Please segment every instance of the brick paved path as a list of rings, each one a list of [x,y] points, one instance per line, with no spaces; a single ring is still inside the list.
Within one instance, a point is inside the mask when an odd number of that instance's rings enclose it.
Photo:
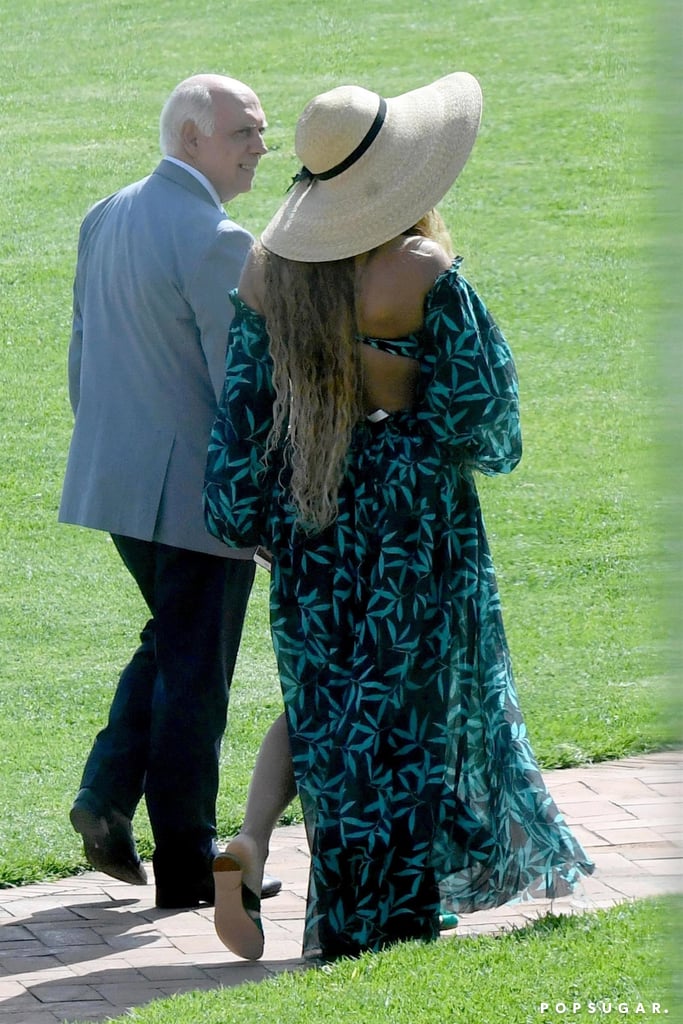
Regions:
[[[214,933],[211,908],[182,912],[157,910],[153,904],[154,887],[129,887],[95,871],[65,880],[0,891],[0,1021],[4,1024],[53,1024],[65,1021],[101,1021],[158,998],[195,989],[208,989],[264,979],[282,971],[302,968],[300,956],[308,862],[303,826],[279,828],[274,836],[268,870],[283,879],[283,893],[263,903],[266,946],[263,960],[247,964],[226,951]],[[598,867],[595,873],[571,899],[505,907],[464,917],[456,932],[444,933],[444,941],[453,936],[495,932],[523,924],[548,911],[568,913],[612,906],[620,902],[665,893],[683,892],[683,750],[627,759],[593,767],[545,772],[550,791]]]

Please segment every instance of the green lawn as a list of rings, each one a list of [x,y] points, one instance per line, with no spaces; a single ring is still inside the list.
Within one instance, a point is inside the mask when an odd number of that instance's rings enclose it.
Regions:
[[[674,906],[670,901],[647,901],[579,917],[549,917],[528,928],[499,937],[458,938],[442,940],[435,945],[408,943],[382,953],[299,974],[286,973],[271,980],[219,991],[199,991],[155,1002],[116,1020],[115,1024],[236,1024],[249,1020],[274,1024],[588,1024],[592,1021],[678,1021],[675,995],[661,977],[662,962],[674,952],[670,940],[662,930],[662,916]]]
[[[292,145],[295,117],[311,95],[350,80],[392,96],[462,67],[480,77],[485,99],[483,127],[471,160],[443,208],[467,274],[484,296],[513,345],[521,380],[525,457],[511,478],[481,482],[484,508],[497,568],[520,695],[537,755],[547,768],[653,750],[681,740],[680,701],[664,679],[679,664],[677,604],[662,599],[680,587],[679,493],[664,494],[662,481],[680,473],[679,405],[680,201],[674,188],[663,202],[652,156],[654,141],[676,167],[680,152],[680,13],[674,4],[634,0],[486,0],[352,0],[294,5],[282,0],[247,0],[235,6],[208,0],[91,3],[1,0],[0,145],[0,396],[0,886],[83,868],[82,850],[66,818],[92,738],[104,720],[115,682],[144,620],[142,604],[106,536],[57,525],[56,514],[71,425],[65,365],[70,323],[70,292],[79,222],[91,202],[155,167],[159,107],[176,81],[199,70],[223,70],[257,89],[268,115],[270,155],[262,162],[253,193],[234,202],[231,213],[256,234],[265,225],[297,167]],[[235,682],[222,774],[219,828],[226,835],[237,827],[259,738],[280,707],[266,616],[265,575],[260,572]],[[143,854],[152,849],[143,810],[135,821]],[[307,999],[306,983],[293,979],[291,999]],[[644,920],[637,915],[616,927],[631,935]],[[674,126],[666,146],[654,132],[665,123]],[[652,42],[659,30],[672,49],[656,51]],[[655,74],[662,60],[675,70],[670,80]],[[654,12],[669,12],[671,26],[658,26]],[[662,521],[676,530],[662,541]]]
[[[569,765],[657,748],[678,738],[678,726],[666,712],[663,654],[668,634],[659,604],[659,571],[664,555],[658,533],[656,351],[651,341],[658,284],[645,254],[652,245],[655,190],[643,120],[654,91],[646,1],[559,4],[545,0],[465,0],[448,9],[432,0],[416,5],[406,0],[308,4],[305,11],[278,1],[252,0],[232,10],[214,2],[82,5],[37,1],[29,15],[19,0],[3,0],[4,45],[0,76],[3,116],[0,270],[2,337],[0,433],[1,668],[0,881],[12,883],[76,869],[84,861],[66,817],[92,737],[103,721],[115,682],[144,618],[142,603],[105,536],[55,523],[71,423],[64,378],[77,225],[91,202],[156,165],[158,109],[175,81],[199,69],[224,69],[257,88],[269,118],[269,156],[263,161],[253,193],[234,201],[232,214],[257,233],[275,208],[295,168],[292,127],[303,103],[322,88],[353,79],[392,95],[462,66],[479,75],[486,99],[483,128],[470,162],[443,208],[468,275],[482,292],[513,344],[521,380],[526,456],[511,478],[481,481],[482,498],[497,566],[519,690],[538,757],[544,766]],[[226,834],[237,826],[259,737],[279,708],[279,695],[266,621],[265,577],[260,573],[236,679],[224,758],[219,824]],[[146,854],[150,837],[143,811],[135,823]]]

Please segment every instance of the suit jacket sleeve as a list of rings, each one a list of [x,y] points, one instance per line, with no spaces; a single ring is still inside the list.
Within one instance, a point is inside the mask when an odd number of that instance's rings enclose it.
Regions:
[[[251,234],[231,221],[227,220],[220,224],[215,238],[205,253],[190,283],[189,301],[194,311],[202,345],[217,403],[220,401],[225,375],[225,356],[227,339],[233,312],[229,292],[237,286],[243,265],[253,241]]]
[[[72,324],[72,330],[68,353],[68,385],[70,404],[75,417],[80,397],[80,377],[83,335],[82,328],[82,317],[77,292],[74,284]]]
[[[70,342],[68,352],[68,384],[69,400],[75,417],[80,398],[80,384],[83,338],[83,324],[79,293],[79,267],[83,251],[86,245],[86,241],[90,219],[93,215],[91,210],[90,215],[83,220],[79,231],[77,268],[74,276],[72,306],[72,326]]]

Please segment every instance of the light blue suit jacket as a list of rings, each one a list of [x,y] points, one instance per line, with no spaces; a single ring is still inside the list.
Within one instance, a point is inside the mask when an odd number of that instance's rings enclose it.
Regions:
[[[202,492],[209,438],[223,384],[226,349],[232,310],[228,292],[237,285],[242,266],[253,240],[251,235],[221,212],[201,183],[181,166],[163,160],[150,176],[95,204],[81,225],[74,290],[73,327],[69,353],[69,392],[75,420],[59,514],[60,521],[226,557],[250,557],[251,551],[232,551],[208,534],[203,519]]]

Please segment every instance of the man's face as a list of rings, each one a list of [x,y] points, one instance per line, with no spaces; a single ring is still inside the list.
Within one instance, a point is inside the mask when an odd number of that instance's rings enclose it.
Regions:
[[[213,99],[213,107],[215,118],[215,131],[209,137],[196,130],[194,158],[193,163],[212,183],[222,202],[227,202],[235,196],[251,189],[256,169],[260,159],[267,151],[262,137],[267,124],[258,97],[246,88],[239,93],[215,92]]]

